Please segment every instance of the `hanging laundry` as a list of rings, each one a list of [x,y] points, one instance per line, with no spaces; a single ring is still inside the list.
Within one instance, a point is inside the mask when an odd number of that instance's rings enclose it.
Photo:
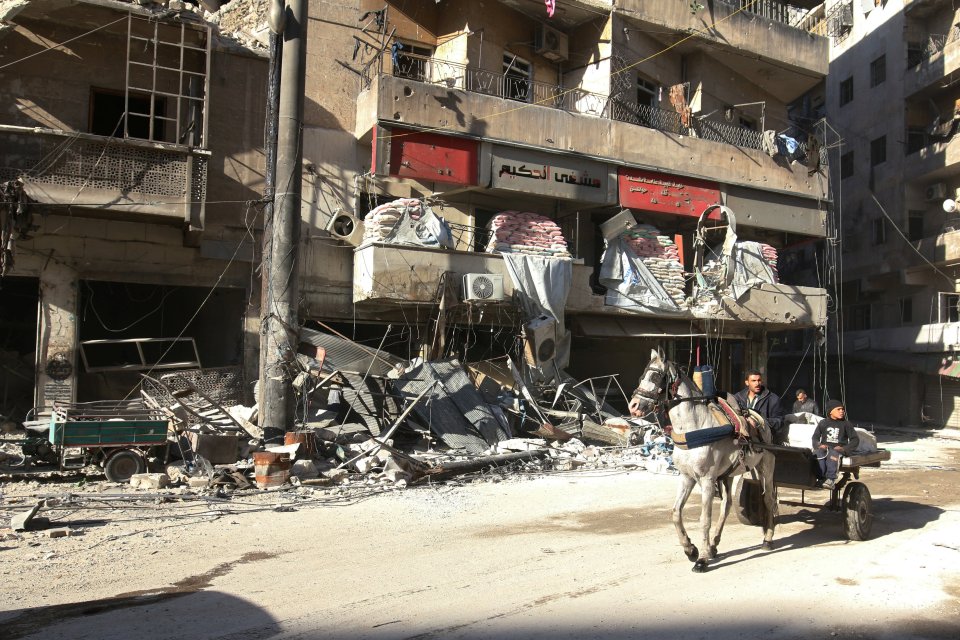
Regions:
[[[395,41],[391,47],[391,57],[393,65],[395,69],[399,67],[399,57],[400,53],[404,46],[400,41]]]
[[[670,102],[674,109],[680,116],[680,120],[683,127],[689,128],[692,116],[692,109],[687,105],[686,94],[686,86],[684,82],[676,85],[670,86],[669,93]]]
[[[545,3],[547,15],[550,19],[554,16],[556,5],[556,0],[545,0]]]
[[[572,258],[560,227],[553,220],[532,212],[505,211],[497,214],[488,225],[490,236],[486,251],[490,253],[519,253],[559,258]]]
[[[768,154],[770,157],[774,157],[778,155],[779,151],[776,139],[776,132],[773,130],[765,130],[762,135],[761,144],[761,150]]]
[[[790,160],[794,160],[799,146],[799,142],[795,139],[790,137],[785,134],[779,134],[777,137],[777,145],[780,152]]]

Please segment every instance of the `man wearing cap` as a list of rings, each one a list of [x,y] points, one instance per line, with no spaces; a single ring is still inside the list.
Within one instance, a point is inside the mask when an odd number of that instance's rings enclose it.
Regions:
[[[835,485],[841,457],[854,451],[859,446],[859,438],[852,423],[846,420],[845,409],[842,403],[836,400],[829,400],[826,405],[827,417],[820,421],[812,436],[812,447],[817,456],[824,488],[832,489]]]
[[[735,398],[741,409],[752,409],[761,415],[771,431],[772,444],[785,444],[787,439],[787,430],[789,426],[784,424],[783,417],[783,412],[780,397],[763,386],[762,374],[757,370],[749,370],[745,378],[745,388],[735,394]]]
[[[813,399],[809,398],[805,390],[801,388],[796,390],[796,400],[793,405],[792,410],[793,414],[805,412],[819,416],[821,415],[819,406],[817,404]]]

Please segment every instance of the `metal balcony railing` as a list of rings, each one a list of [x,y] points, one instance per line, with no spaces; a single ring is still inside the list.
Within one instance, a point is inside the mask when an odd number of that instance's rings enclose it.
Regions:
[[[956,41],[960,38],[960,27],[955,25],[948,34],[938,34],[934,33],[928,34],[925,41],[912,43],[908,44],[907,57],[907,68],[912,68],[921,64],[927,61],[935,55],[943,51],[949,43]]]
[[[540,82],[515,74],[501,74],[448,61],[411,54],[397,56],[392,75],[432,84],[562,110],[569,112],[611,119],[672,133],[691,136],[735,146],[757,149],[762,149],[762,132],[691,116],[685,125],[679,113],[587,91],[577,88],[569,89],[553,84]],[[821,163],[826,165],[826,153],[821,151]],[[806,153],[805,142],[800,140],[801,153]],[[369,87],[372,77],[365,83]]]

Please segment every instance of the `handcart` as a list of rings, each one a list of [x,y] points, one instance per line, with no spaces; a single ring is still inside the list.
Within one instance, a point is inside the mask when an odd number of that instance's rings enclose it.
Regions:
[[[832,489],[821,488],[818,482],[818,463],[816,454],[810,448],[772,445],[759,445],[765,449],[773,451],[776,457],[774,483],[777,488],[800,489],[800,500],[778,500],[781,505],[824,508],[830,511],[842,513],[846,537],[852,541],[861,541],[869,538],[873,520],[871,495],[865,483],[859,480],[861,469],[865,467],[880,467],[881,462],[890,460],[891,452],[884,449],[842,457],[836,484]],[[736,500],[738,519],[744,524],[759,526],[764,522],[764,507],[759,480],[744,479],[739,488]],[[808,495],[821,497],[808,502]]]
[[[55,404],[51,415],[48,442],[52,449],[46,456],[49,462],[55,460],[61,470],[79,469],[91,464],[101,464],[108,481],[126,482],[135,474],[145,472],[150,457],[167,459],[169,420],[136,401],[104,401],[70,404]]]

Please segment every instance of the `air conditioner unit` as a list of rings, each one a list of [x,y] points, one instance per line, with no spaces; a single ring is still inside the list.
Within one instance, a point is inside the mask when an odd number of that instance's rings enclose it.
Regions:
[[[541,367],[554,358],[556,350],[556,322],[552,317],[542,314],[524,326],[524,330],[526,338],[525,351],[525,360],[530,366]]]
[[[536,30],[534,47],[536,53],[548,59],[555,61],[566,61],[568,58],[568,37],[566,34],[546,25],[540,24]]]
[[[499,274],[473,273],[463,274],[463,286],[462,297],[464,302],[496,302],[506,300],[503,284],[503,276]]]
[[[925,200],[929,202],[940,200],[946,197],[946,184],[942,183],[935,183],[928,186],[925,191]]]

